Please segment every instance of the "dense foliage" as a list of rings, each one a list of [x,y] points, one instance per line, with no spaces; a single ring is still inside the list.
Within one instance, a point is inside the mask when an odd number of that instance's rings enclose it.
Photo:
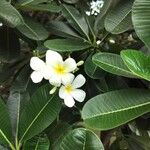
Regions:
[[[0,0],[0,104],[0,150],[38,150],[114,150],[119,150],[123,149],[132,150],[150,150],[150,84],[150,4],[150,0],[97,0],[97,2],[88,0]],[[55,86],[54,81],[42,80],[43,76],[41,76],[41,82],[37,83],[31,79],[31,74],[35,67],[39,68],[38,63],[33,67],[30,60],[35,57],[40,59],[42,63],[48,58],[48,49],[50,53],[57,52],[56,55],[61,59],[73,61],[75,60],[78,67],[71,70],[68,74],[71,72],[83,81],[80,86],[76,86],[76,88],[80,87],[84,90],[79,90],[82,94],[86,93],[86,97],[80,97],[74,96],[79,102],[68,104],[62,100],[63,96],[60,92],[64,87],[59,85]],[[42,72],[43,64],[39,73],[43,73]],[[68,91],[72,90],[69,86]],[[50,60],[45,61],[52,61],[55,57]]]

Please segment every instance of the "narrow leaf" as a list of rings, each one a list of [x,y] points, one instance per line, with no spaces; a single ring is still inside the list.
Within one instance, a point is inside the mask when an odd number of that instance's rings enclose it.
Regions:
[[[71,25],[72,25],[72,27],[76,29],[80,34],[84,34],[88,39],[89,37],[89,31],[88,26],[85,19],[79,12],[75,7],[67,5],[63,5],[63,14]]]

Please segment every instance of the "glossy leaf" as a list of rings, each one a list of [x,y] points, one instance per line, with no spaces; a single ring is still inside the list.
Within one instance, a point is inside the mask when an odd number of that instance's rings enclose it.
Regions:
[[[75,7],[67,5],[63,5],[63,14],[71,25],[71,26],[77,30],[80,34],[84,34],[88,39],[89,37],[89,31],[88,26],[85,19],[79,12]]]
[[[7,101],[7,105],[10,118],[12,129],[13,136],[16,138],[18,137],[18,129],[19,121],[21,113],[29,100],[29,96],[27,92],[13,91],[14,90],[10,91],[10,94]]]
[[[23,5],[34,4],[34,5],[46,2],[49,0],[19,0],[19,4]]]
[[[121,76],[132,78],[136,78],[125,65],[123,61],[120,56],[116,54],[106,53],[98,53],[94,55],[92,59],[95,64],[104,70],[113,74],[115,74]]]
[[[25,24],[22,25],[17,27],[18,30],[24,35],[31,39],[39,41],[39,40],[43,40],[47,38],[49,34],[48,33],[44,27],[39,23],[32,20],[28,18],[25,18]]]
[[[132,19],[135,30],[140,39],[149,47],[150,47],[150,1],[148,0],[135,0],[132,11]]]
[[[8,23],[11,27],[15,27],[24,23],[23,19],[19,12],[8,2],[5,0],[1,0],[0,3],[0,17],[4,22]]]
[[[31,139],[26,142],[25,143],[23,147],[24,150],[49,150],[50,142],[47,136],[46,135],[44,136],[35,136],[35,137]]]
[[[23,111],[20,117],[19,124],[19,138],[20,142],[27,140],[31,138],[41,132],[47,127],[55,120],[58,115],[61,108],[60,100],[59,99],[57,95],[56,97],[56,93],[52,95],[49,94],[49,92],[51,88],[49,85],[45,85],[41,87],[33,94],[33,95]]]
[[[78,2],[80,0],[62,0],[65,2],[70,4],[74,4]]]
[[[105,20],[105,26],[106,30],[114,34],[118,34],[123,32],[131,28],[132,27],[131,14],[132,7],[133,1],[131,0],[126,0],[121,2],[108,13]]]
[[[80,36],[74,31],[65,23],[61,21],[53,21],[47,24],[47,29],[52,33],[55,35],[62,36],[60,37],[75,38],[80,38]]]
[[[92,55],[90,55],[86,60],[84,64],[84,69],[87,75],[92,78],[95,79],[99,79],[105,76],[106,73],[92,62]]]
[[[32,11],[30,10],[35,11],[49,12],[53,12],[56,13],[60,12],[61,9],[60,6],[59,6],[54,2],[50,2],[52,3],[47,3],[37,4],[33,4],[31,3],[30,5],[30,3],[26,5],[16,5],[19,9],[27,11]]]
[[[121,56],[124,62],[130,70],[134,74],[149,81],[150,81],[150,56],[148,56],[143,53],[139,51],[133,50],[125,50],[121,52]]]
[[[79,40],[71,39],[73,40],[69,39],[55,39],[53,40],[47,40],[44,44],[46,47],[52,50],[60,52],[70,52],[83,50],[88,48],[91,46],[87,43]]]
[[[106,130],[114,128],[126,123],[148,112],[150,112],[150,92],[149,90],[139,89],[122,89],[124,90],[119,90],[105,93],[94,97],[87,102],[84,106],[82,112],[82,117],[87,125],[92,128],[100,130]]]
[[[4,103],[1,97],[0,98],[0,142],[6,145],[11,146],[12,146],[12,138],[11,127],[9,115],[5,104]]]
[[[71,150],[69,149],[74,150],[82,150],[80,149],[85,150],[104,150],[104,148],[100,140],[97,136],[97,135],[92,132],[92,131],[86,129],[78,128],[80,129],[75,129],[69,133],[68,134],[63,140],[60,146],[60,150],[65,150],[63,149],[68,150],[66,149]]]

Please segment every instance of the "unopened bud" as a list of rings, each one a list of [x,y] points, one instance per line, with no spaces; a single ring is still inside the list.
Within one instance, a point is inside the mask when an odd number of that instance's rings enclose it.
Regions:
[[[96,44],[98,45],[102,42],[99,40],[95,42],[97,43]]]
[[[84,64],[84,61],[79,61],[77,64],[77,66],[80,66]]]
[[[57,88],[58,87],[55,87],[51,89],[49,93],[52,94],[54,94]]]

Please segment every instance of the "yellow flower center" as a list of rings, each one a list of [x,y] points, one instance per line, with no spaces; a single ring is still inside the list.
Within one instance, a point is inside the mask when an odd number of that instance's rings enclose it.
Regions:
[[[65,72],[65,67],[61,64],[57,64],[54,68],[55,72],[60,75],[64,74]]]
[[[73,88],[71,84],[69,84],[65,87],[65,91],[68,93],[72,92],[73,90]]]

